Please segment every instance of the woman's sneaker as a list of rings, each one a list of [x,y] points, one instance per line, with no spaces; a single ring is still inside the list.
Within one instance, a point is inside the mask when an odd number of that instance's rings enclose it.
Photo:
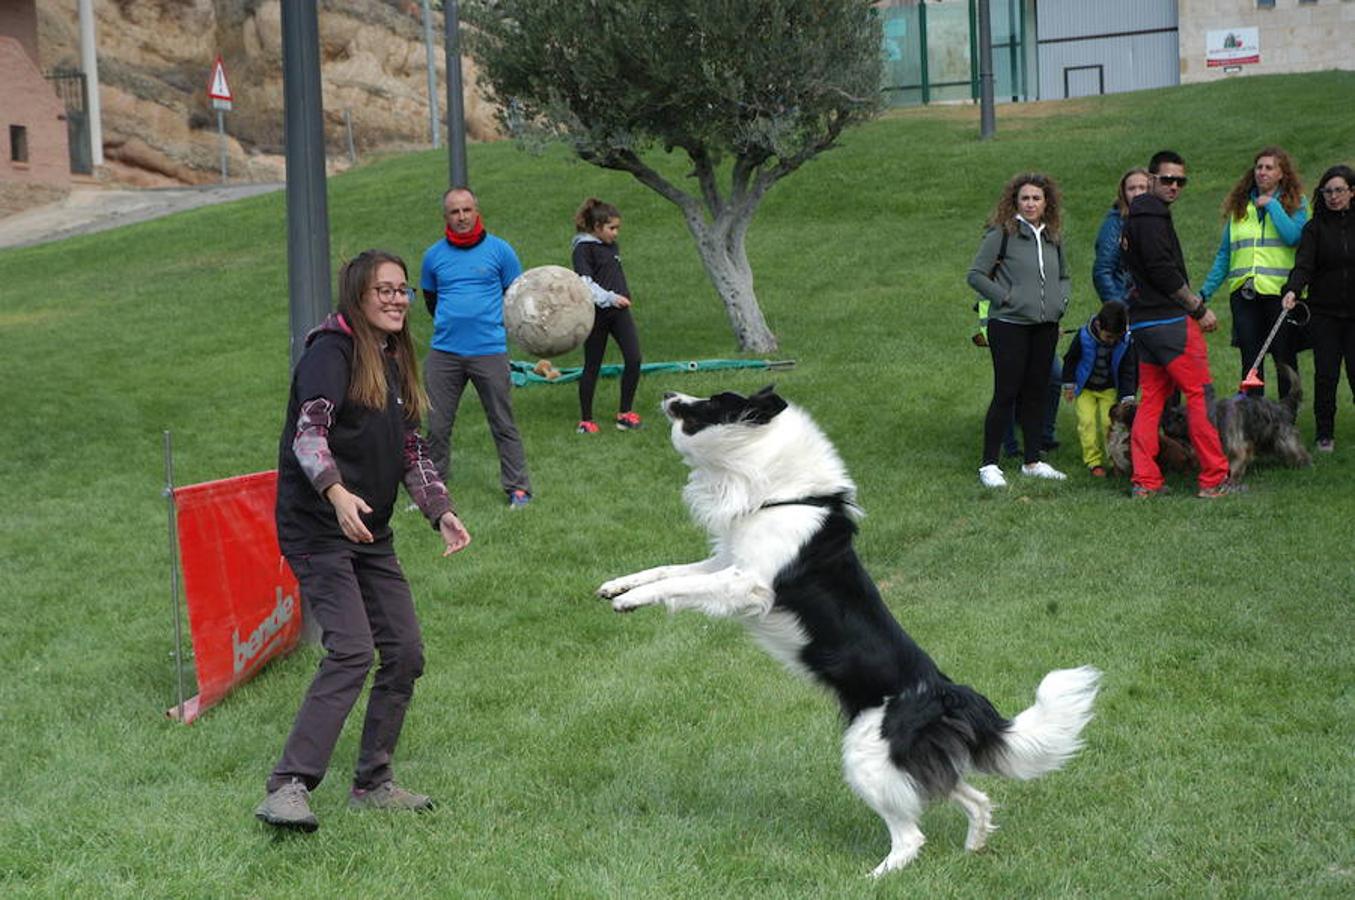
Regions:
[[[298,830],[309,833],[317,830],[319,823],[309,807],[309,791],[300,780],[295,779],[270,792],[255,810],[256,818],[274,827]]]
[[[1333,438],[1324,438],[1316,440],[1316,449],[1321,452],[1328,453],[1334,452],[1335,448],[1335,443]]]
[[[576,432],[580,434],[595,434],[599,432],[599,427],[593,420],[580,420],[576,427]]]
[[[619,413],[616,418],[616,429],[624,431],[633,430],[637,430],[642,427],[641,418],[636,412],[626,412],[624,413]]]
[[[351,809],[391,810],[404,811],[424,811],[433,809],[433,803],[430,797],[412,792],[398,786],[392,781],[387,781],[375,788],[366,790],[354,788],[350,792],[349,805]]]
[[[1066,480],[1066,475],[1043,461],[1032,463],[1024,464],[1021,470],[1022,474],[1027,476],[1058,481]]]
[[[990,464],[981,467],[979,470],[979,478],[980,482],[984,487],[991,488],[1004,488],[1008,486],[1004,476],[1000,468],[995,464]]]

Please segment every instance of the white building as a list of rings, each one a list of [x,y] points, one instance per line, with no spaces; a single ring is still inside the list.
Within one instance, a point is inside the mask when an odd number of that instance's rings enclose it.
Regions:
[[[1074,97],[1262,74],[1355,68],[1355,0],[990,0],[996,97],[1000,102]],[[886,70],[884,92],[892,105],[973,100],[978,94],[977,0],[885,0],[877,4],[883,21]]]

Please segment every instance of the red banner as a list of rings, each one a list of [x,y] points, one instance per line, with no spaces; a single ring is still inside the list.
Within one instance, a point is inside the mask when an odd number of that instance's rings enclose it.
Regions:
[[[184,704],[182,720],[190,723],[237,685],[248,679],[267,661],[292,649],[301,635],[301,602],[297,581],[279,550],[275,527],[276,471],[268,471],[174,489],[179,550],[193,646],[199,694]],[[171,717],[181,718],[178,706],[167,711]]]

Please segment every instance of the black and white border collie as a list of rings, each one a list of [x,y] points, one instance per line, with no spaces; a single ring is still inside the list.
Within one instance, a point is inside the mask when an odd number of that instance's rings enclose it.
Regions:
[[[831,443],[804,411],[780,398],[770,386],[750,396],[724,392],[705,399],[667,392],[661,407],[672,423],[671,441],[691,469],[684,496],[696,521],[710,532],[714,553],[702,562],[653,568],[605,582],[597,591],[620,613],[651,605],[739,619],[774,658],[824,684],[836,694],[847,722],[842,749],[846,783],[883,818],[890,832],[891,851],[871,874],[877,877],[912,862],[925,841],[917,823],[927,803],[946,798],[958,804],[968,817],[966,850],[979,851],[994,828],[989,798],[964,780],[970,770],[1029,780],[1060,768],[1081,746],[1080,733],[1090,719],[1100,673],[1090,666],[1049,672],[1038,687],[1035,704],[1008,721],[975,689],[953,683],[895,621],[852,547],[860,512],[855,502],[855,486]]]

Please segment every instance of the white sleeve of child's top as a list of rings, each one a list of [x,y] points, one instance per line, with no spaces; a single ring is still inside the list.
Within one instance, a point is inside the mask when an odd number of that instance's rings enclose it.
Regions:
[[[610,308],[618,306],[619,295],[600,286],[588,276],[579,276],[590,290],[594,304],[600,308]]]

